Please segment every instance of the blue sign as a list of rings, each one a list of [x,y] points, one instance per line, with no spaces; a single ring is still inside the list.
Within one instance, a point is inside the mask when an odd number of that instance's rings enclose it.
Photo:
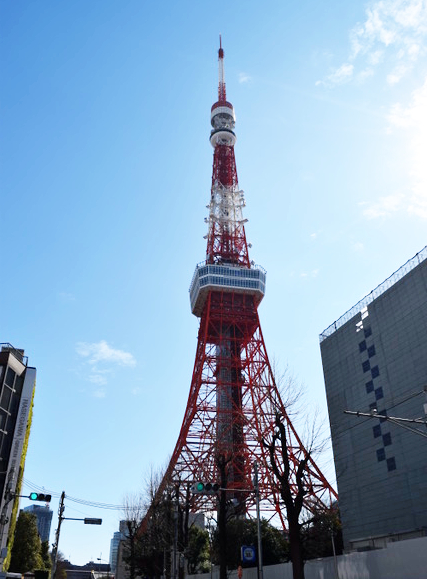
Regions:
[[[245,546],[244,544],[241,548],[241,556],[242,562],[251,563],[256,561],[256,552],[254,547],[252,546]]]

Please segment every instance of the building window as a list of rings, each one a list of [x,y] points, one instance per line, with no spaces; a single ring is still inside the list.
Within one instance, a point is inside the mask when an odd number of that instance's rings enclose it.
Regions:
[[[382,415],[386,417],[387,415],[387,411],[385,408],[384,410],[378,411],[378,414]],[[384,422],[388,419],[384,418],[380,418],[380,423]]]
[[[366,342],[365,340],[359,343],[359,349],[360,353],[364,352],[367,348]]]
[[[396,458],[392,457],[388,459],[387,460],[387,467],[388,471],[392,471],[396,469],[396,464],[395,459]]]
[[[373,345],[368,348],[368,354],[369,358],[373,357],[376,353],[375,348],[375,346]]]
[[[385,449],[383,448],[381,448],[376,451],[377,455],[377,461],[380,462],[385,460]]]
[[[9,405],[12,394],[12,390],[6,385],[4,385],[3,390],[0,401],[0,407],[5,410],[8,411],[9,409]]]
[[[378,366],[376,366],[372,368],[371,372],[372,378],[374,378],[378,377],[380,373],[379,370]]]
[[[367,372],[370,368],[370,362],[369,360],[365,360],[367,361],[363,362],[362,366],[363,370],[363,372]]]
[[[6,424],[7,414],[4,410],[0,410],[0,430],[4,431],[5,429]]]
[[[382,387],[378,387],[380,388],[375,389],[375,396],[376,400],[378,400],[384,397],[383,392],[383,391]]]
[[[392,444],[391,435],[390,433],[387,433],[383,435],[383,442],[384,446],[388,446]]]
[[[368,394],[374,391],[374,385],[372,380],[365,384],[366,390],[366,391]]]
[[[367,338],[372,335],[372,332],[371,327],[368,327],[364,329],[364,334],[365,338]]]
[[[379,438],[377,437],[381,436],[381,428],[380,424],[373,426],[373,432],[374,438]]]
[[[16,374],[15,373],[11,368],[8,368],[7,371],[6,375],[6,379],[5,381],[8,386],[10,386],[10,388],[13,388],[15,377]]]

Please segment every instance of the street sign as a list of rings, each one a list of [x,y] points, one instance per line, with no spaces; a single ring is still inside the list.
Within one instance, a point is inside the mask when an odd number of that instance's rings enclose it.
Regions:
[[[242,561],[247,563],[251,563],[256,561],[256,552],[254,547],[252,546],[247,546],[243,545],[241,548],[241,555]]]

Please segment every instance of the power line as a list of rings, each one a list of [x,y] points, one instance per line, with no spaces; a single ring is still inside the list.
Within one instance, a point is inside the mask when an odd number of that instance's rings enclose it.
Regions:
[[[66,499],[70,500],[76,503],[84,505],[102,509],[113,510],[123,510],[123,505],[117,505],[104,503],[100,503],[77,498],[66,495]]]
[[[371,413],[365,413],[358,411],[347,411],[347,410],[343,412],[350,415],[361,416],[372,418],[376,418],[382,420],[388,421],[396,425],[427,438],[427,433],[416,428],[410,426],[404,423],[411,423],[422,424],[427,425],[427,421],[422,419],[409,419],[384,415],[372,411]]]
[[[73,502],[83,505],[101,509],[110,510],[123,510],[123,505],[117,505],[86,500],[66,495],[66,499]],[[34,483],[28,479],[24,478],[23,481],[25,486],[33,490],[44,491],[45,493],[46,488],[38,485]],[[59,492],[49,490],[49,494],[58,499],[62,494]]]
[[[423,388],[423,390],[412,393],[391,405],[387,406],[387,410],[393,409],[397,407],[411,399],[422,394],[427,392]],[[364,419],[366,420],[362,420],[355,424],[351,426],[347,426],[342,430],[340,432],[336,433],[335,438],[339,438],[343,436],[352,430],[361,426],[366,422],[367,422],[371,419],[369,418]]]

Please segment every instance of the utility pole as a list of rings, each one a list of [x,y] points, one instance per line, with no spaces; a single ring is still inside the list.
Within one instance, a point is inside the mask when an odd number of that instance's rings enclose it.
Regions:
[[[55,542],[52,547],[52,562],[51,579],[55,579],[55,576],[57,568],[58,549],[59,543],[61,525],[63,520],[75,520],[82,521],[86,524],[95,525],[102,525],[102,519],[94,518],[67,518],[63,516],[65,508],[64,502],[65,498],[65,491],[63,491],[61,495],[58,512],[58,526],[56,530],[55,537]]]
[[[338,567],[337,560],[335,544],[334,535],[333,525],[332,524],[330,529],[331,533],[331,537],[333,552],[334,564],[335,578],[338,579],[339,579]]]
[[[253,465],[254,471],[254,480],[253,480],[255,492],[256,504],[257,528],[258,550],[258,579],[263,579],[263,573],[262,550],[262,541],[261,532],[260,513],[259,494],[258,473],[258,468],[257,461],[254,461]]]
[[[57,564],[58,548],[60,533],[61,524],[64,519],[63,515],[65,508],[64,504],[65,496],[65,491],[63,491],[61,495],[59,507],[58,512],[58,525],[55,536],[55,542],[53,546],[52,555],[52,562],[51,579],[55,579]]]
[[[177,486],[175,490],[176,494],[175,499],[176,499],[175,508],[174,532],[174,539],[173,562],[173,579],[177,579],[178,575],[178,559],[177,555],[178,537],[178,527],[179,505],[179,490]]]

